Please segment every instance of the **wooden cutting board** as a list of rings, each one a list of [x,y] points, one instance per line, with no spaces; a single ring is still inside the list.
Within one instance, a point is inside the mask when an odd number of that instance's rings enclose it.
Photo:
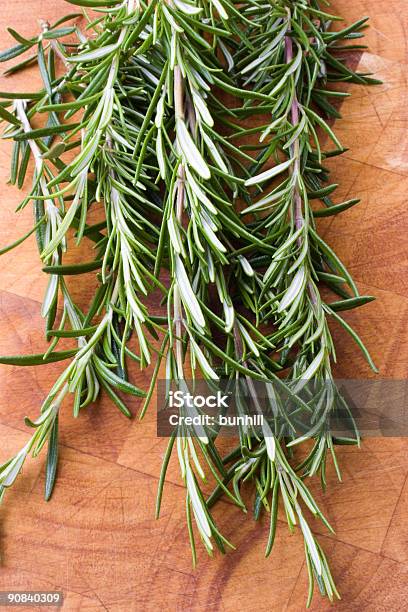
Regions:
[[[161,520],[154,521],[154,500],[164,441],[156,439],[154,407],[144,422],[126,420],[104,399],[75,421],[67,405],[61,421],[62,441],[59,481],[51,502],[43,502],[44,457],[28,464],[14,489],[7,494],[1,510],[1,545],[0,590],[64,590],[64,610],[198,610],[295,611],[304,609],[306,582],[302,538],[280,523],[273,555],[266,561],[263,555],[269,525],[263,519],[259,525],[227,503],[221,503],[215,513],[221,529],[238,546],[236,551],[211,560],[200,550],[197,570],[192,569],[184,518],[184,493],[174,465],[170,470]],[[360,70],[375,72],[385,83],[373,88],[355,87],[341,109],[345,118],[335,123],[336,132],[348,152],[331,163],[340,198],[361,197],[361,205],[320,224],[321,232],[353,272],[362,293],[376,294],[378,300],[346,317],[362,335],[384,378],[407,378],[408,349],[407,322],[408,307],[407,240],[408,147],[407,66],[406,32],[408,28],[408,12],[405,0],[337,0],[332,8],[348,15],[348,22],[368,14],[372,23],[366,39],[371,48],[360,57]],[[327,494],[322,494],[316,484],[313,488],[321,506],[337,532],[331,537],[317,523],[315,529],[329,558],[343,599],[336,608],[347,610],[394,611],[406,609],[408,598],[408,444],[406,439],[371,439],[366,440],[361,451],[346,447],[338,453],[345,481],[340,485],[330,472]],[[34,240],[30,239],[22,247],[2,257],[0,272],[0,354],[31,353],[44,350],[43,323],[38,312],[45,287]],[[58,364],[35,369],[0,366],[0,460],[5,460],[28,439],[23,416],[35,417],[41,401],[62,366]],[[74,8],[60,0],[18,0],[3,3],[0,18],[0,49],[13,44],[5,29],[9,25],[28,37],[37,31],[37,18],[56,19]],[[32,213],[28,208],[18,215],[13,212],[21,197],[15,187],[7,186],[10,144],[0,143],[1,224],[0,247],[16,239],[32,226]],[[338,374],[345,377],[371,376],[356,346],[335,329],[338,351]],[[34,74],[27,72],[11,80],[1,76],[0,90],[26,90],[36,86]],[[92,278],[83,278],[71,286],[79,305],[86,303]],[[316,595],[311,609],[326,610],[330,605]],[[147,385],[148,373],[136,374],[136,384]]]

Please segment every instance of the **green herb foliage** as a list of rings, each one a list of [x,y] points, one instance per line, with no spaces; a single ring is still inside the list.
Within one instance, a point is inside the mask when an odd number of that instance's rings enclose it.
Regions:
[[[46,499],[51,498],[58,463],[58,416],[63,400],[72,393],[75,416],[97,399],[102,388],[125,416],[131,416],[122,393],[145,398],[140,414],[144,415],[163,365],[166,381],[184,391],[191,376],[215,382],[222,376],[243,387],[257,410],[263,410],[254,381],[265,383],[273,413],[288,416],[274,389],[284,390],[300,414],[312,411],[311,428],[305,435],[282,433],[278,418],[264,424],[261,436],[242,427],[238,447],[222,459],[213,431],[185,426],[170,439],[160,479],[156,511],[159,515],[167,464],[176,449],[186,490],[186,516],[194,563],[196,559],[195,533],[210,553],[233,545],[220,533],[212,513],[212,505],[224,494],[246,511],[240,488],[243,481],[253,481],[255,518],[263,507],[271,516],[266,555],[271,553],[277,526],[278,506],[283,506],[290,530],[298,526],[304,537],[311,600],[314,582],[331,601],[338,596],[325,555],[312,533],[305,510],[330,527],[307,488],[304,478],[319,474],[324,488],[326,463],[330,455],[340,476],[335,451],[336,443],[359,443],[358,431],[351,440],[336,439],[330,431],[330,416],[338,403],[346,405],[335,386],[331,366],[336,356],[328,321],[339,323],[355,340],[372,368],[376,369],[362,341],[339,312],[365,304],[373,298],[360,295],[346,267],[318,234],[317,217],[339,214],[359,201],[336,202],[325,160],[344,151],[329,122],[340,115],[335,102],[347,94],[330,88],[330,83],[375,84],[372,76],[355,72],[345,62],[346,51],[363,48],[352,41],[362,36],[366,18],[346,27],[329,27],[336,19],[316,0],[283,1],[183,0],[69,1],[83,9],[87,27],[80,29],[75,12],[51,25],[42,21],[40,33],[28,40],[9,28],[17,44],[0,54],[0,61],[16,60],[7,75],[37,64],[42,82],[39,92],[0,93],[0,118],[6,125],[3,136],[13,141],[10,182],[25,188],[27,168],[34,167],[33,180],[17,210],[33,205],[35,222],[30,233],[0,251],[2,255],[35,233],[43,268],[49,279],[42,307],[49,347],[44,355],[0,358],[1,363],[31,365],[70,360],[42,404],[39,418],[25,421],[35,431],[25,446],[0,468],[1,495],[13,484],[29,454],[36,456],[47,443]],[[89,308],[83,312],[73,301],[65,277],[95,271],[99,284]],[[63,258],[72,240],[71,229],[77,244],[89,239],[94,245],[95,259],[66,265]],[[140,390],[128,380],[126,363],[129,358],[143,368],[155,364],[149,390]],[[312,450],[299,467],[293,468],[291,447],[313,439]],[[208,472],[216,479],[216,489],[207,499],[200,484]],[[56,351],[61,338],[75,338],[77,349]],[[101,222],[91,224],[89,214],[96,206],[103,211]],[[325,286],[341,298],[327,302],[320,290]],[[151,310],[157,299],[162,302],[164,315]]]

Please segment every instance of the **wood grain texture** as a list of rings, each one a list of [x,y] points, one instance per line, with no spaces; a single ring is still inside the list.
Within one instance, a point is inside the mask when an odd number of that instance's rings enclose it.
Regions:
[[[154,409],[143,423],[125,420],[104,398],[77,420],[72,418],[68,405],[61,418],[62,443],[58,485],[50,503],[43,502],[44,460],[30,461],[0,510],[1,548],[0,589],[63,589],[65,596],[64,610],[106,610],[117,612],[132,610],[194,610],[301,611],[304,605],[307,580],[300,534],[290,535],[281,523],[272,557],[265,561],[263,554],[268,528],[265,520],[256,525],[230,504],[220,503],[215,512],[222,532],[232,539],[238,550],[211,560],[200,550],[198,569],[192,570],[184,518],[184,494],[175,466],[170,468],[161,520],[154,521],[154,500],[165,441],[156,439]],[[408,148],[407,71],[407,47],[408,14],[406,0],[336,0],[333,8],[348,14],[349,20],[369,14],[372,22],[366,38],[371,49],[360,58],[360,69],[375,72],[385,83],[375,88],[350,87],[354,95],[341,106],[344,119],[336,123],[336,134],[349,149],[343,158],[330,160],[336,182],[340,182],[339,197],[361,197],[362,204],[333,219],[322,220],[321,231],[352,271],[362,292],[377,294],[378,300],[347,316],[364,338],[383,376],[390,378],[406,378],[408,358],[407,325],[408,306],[407,239]],[[330,536],[316,523],[315,530],[332,563],[333,573],[344,599],[336,605],[339,610],[396,611],[406,609],[408,598],[408,441],[404,439],[368,439],[361,450],[346,448],[338,453],[345,481],[339,485],[331,472],[326,495],[313,485],[319,503],[336,530],[336,536]],[[0,274],[0,353],[39,352],[45,345],[39,307],[46,284],[33,239],[3,258]],[[39,368],[0,367],[0,461],[15,452],[27,439],[22,417],[36,415],[42,398],[62,366],[55,364]],[[4,29],[9,25],[28,36],[34,32],[37,18],[56,19],[69,9],[62,0],[19,0],[3,3],[0,18],[0,48],[12,45]],[[0,246],[10,242],[32,227],[32,215],[28,208],[16,218],[14,210],[20,198],[16,188],[7,186],[10,144],[0,142],[1,215]],[[338,330],[333,329],[338,348],[339,376],[371,376],[353,343]],[[33,74],[29,72],[12,80],[0,77],[1,90],[35,87]],[[87,304],[92,276],[72,286],[79,304]],[[331,606],[316,596],[311,610],[326,610]],[[136,384],[146,386],[149,372],[136,374]]]

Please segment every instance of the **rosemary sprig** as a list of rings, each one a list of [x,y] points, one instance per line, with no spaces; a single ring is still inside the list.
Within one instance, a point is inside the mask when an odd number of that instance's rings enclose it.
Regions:
[[[328,325],[329,317],[340,323],[359,345],[371,366],[375,367],[362,341],[338,312],[365,304],[372,296],[361,296],[347,269],[319,235],[315,218],[342,212],[359,201],[333,202],[336,184],[330,184],[324,159],[344,152],[327,119],[340,117],[333,101],[344,94],[330,89],[329,82],[376,83],[370,76],[354,72],[343,58],[349,47],[343,43],[361,36],[366,19],[334,32],[330,30],[331,17],[316,0],[280,0],[262,5],[257,1],[205,0],[69,0],[84,9],[87,27],[60,26],[78,17],[72,14],[52,25],[42,21],[39,35],[27,39],[10,29],[18,44],[0,55],[0,62],[31,53],[7,71],[11,74],[37,62],[42,81],[40,91],[0,95],[0,117],[7,125],[3,136],[13,140],[11,182],[23,186],[28,165],[34,163],[33,183],[19,210],[34,202],[34,230],[0,253],[7,252],[35,232],[44,270],[50,277],[42,308],[49,347],[44,356],[0,357],[0,362],[28,364],[72,358],[44,401],[37,421],[25,421],[36,430],[24,448],[0,468],[1,494],[12,485],[30,452],[36,456],[48,441],[46,499],[51,497],[57,471],[59,410],[63,399],[72,392],[74,415],[96,400],[102,387],[125,416],[132,416],[120,394],[145,395],[127,380],[126,357],[143,367],[156,363],[141,415],[146,411],[164,358],[167,384],[185,391],[190,381],[202,377],[214,385],[222,377],[237,385],[257,412],[268,415],[260,433],[241,427],[238,447],[223,460],[218,453],[215,432],[204,427],[181,427],[170,439],[159,484],[157,511],[159,515],[166,469],[175,444],[186,491],[186,516],[194,563],[196,559],[193,520],[207,552],[232,546],[218,530],[210,508],[224,494],[245,511],[240,489],[244,480],[254,481],[256,518],[263,506],[271,518],[266,555],[271,553],[277,525],[278,505],[282,503],[290,530],[298,524],[304,538],[311,599],[314,581],[331,600],[338,596],[325,556],[305,517],[304,507],[331,529],[305,484],[304,478],[319,473],[324,487],[328,453],[339,473],[330,421],[337,405],[348,408],[336,387],[331,370],[335,349]],[[96,270],[99,285],[89,309],[83,313],[73,302],[64,276]],[[63,260],[74,228],[77,243],[89,238],[95,245],[95,260],[67,266]],[[291,447],[313,438],[313,450],[296,470],[292,465]],[[209,470],[217,486],[207,500],[200,484]],[[76,337],[76,351],[55,350],[63,337]],[[322,282],[342,299],[326,302],[319,289]],[[150,305],[160,295],[167,316],[157,316]],[[95,207],[102,209],[102,221],[90,225],[88,212]],[[268,398],[260,398],[255,382],[264,383]],[[334,151],[324,151],[322,136],[334,142]],[[245,127],[244,120],[259,117],[264,122]],[[101,12],[95,20],[86,15],[86,7]],[[45,127],[35,128],[37,117],[46,115]],[[308,430],[299,432],[298,424],[307,418]],[[238,409],[245,413],[249,406],[238,398]],[[256,145],[246,142],[248,135],[258,137]],[[56,68],[56,57],[62,64],[61,76]],[[324,207],[316,209],[312,201],[319,200]],[[182,414],[196,410],[183,405]]]

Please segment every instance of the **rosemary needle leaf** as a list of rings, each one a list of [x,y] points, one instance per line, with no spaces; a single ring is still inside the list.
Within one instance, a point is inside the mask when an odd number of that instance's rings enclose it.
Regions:
[[[74,275],[86,273],[102,268],[103,263],[103,259],[99,259],[93,261],[70,265],[66,264],[62,264],[46,266],[42,268],[43,272],[48,274],[67,275]]]
[[[325,208],[313,211],[313,217],[323,217],[335,215],[359,203],[361,201],[358,199],[353,199]]]
[[[4,107],[0,105],[0,117],[1,119],[6,121],[9,123],[20,126],[20,124],[19,120],[11,113],[4,108]]]
[[[333,302],[328,304],[331,310],[338,312],[339,311],[352,309],[363,305],[375,300],[375,296],[359,296],[359,297]]]
[[[91,8],[103,7],[107,7],[116,5],[120,0],[65,0],[69,3],[79,6]]]
[[[58,462],[58,415],[57,415],[52,426],[48,444],[48,449],[46,465],[45,490],[45,500],[50,501],[54,488],[56,479]]]
[[[245,185],[249,186],[264,182],[274,177],[288,169],[293,163],[293,158],[269,169],[256,176],[250,178],[245,181]]]
[[[29,366],[40,365],[44,365],[55,362],[65,360],[75,355],[78,349],[68,349],[68,350],[52,352],[48,354],[44,359],[44,353],[37,354],[14,356],[0,356],[0,363],[8,365]]]
[[[0,62],[5,62],[18,56],[25,52],[29,47],[25,44],[19,44],[15,46],[8,49],[4,51],[0,52]]]

